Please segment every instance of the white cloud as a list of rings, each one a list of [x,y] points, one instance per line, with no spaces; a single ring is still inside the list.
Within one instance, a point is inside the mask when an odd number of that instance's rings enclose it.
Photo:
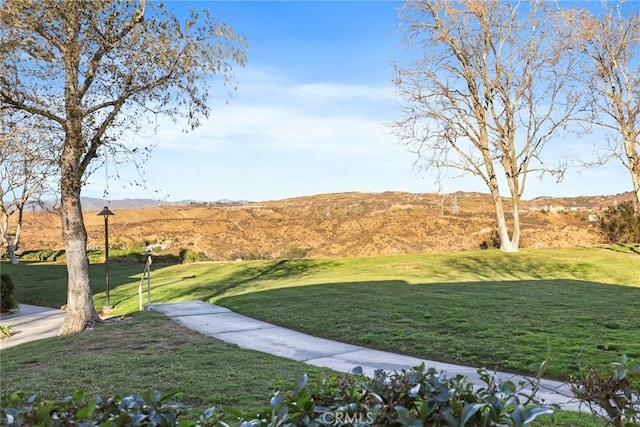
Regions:
[[[110,182],[111,198],[131,197],[167,197],[171,200],[194,199],[202,200],[229,199],[265,200],[321,193],[349,191],[380,192],[391,190],[422,192],[487,191],[480,180],[474,177],[454,178],[455,172],[440,186],[436,183],[435,172],[417,174],[411,169],[415,157],[399,144],[384,123],[393,120],[398,113],[393,87],[325,82],[301,83],[287,78],[276,69],[254,69],[241,75],[239,93],[226,104],[223,100],[215,100],[211,117],[195,130],[187,133],[183,132],[185,122],[175,124],[169,121],[159,123],[157,136],[137,136],[129,138],[133,145],[145,146],[157,141],[158,145],[144,169],[148,188],[132,186],[125,181],[140,180],[132,165],[126,172],[121,168],[124,185]],[[525,198],[547,195],[605,194],[624,190],[628,185],[618,172],[603,169],[570,176],[560,185],[548,180],[529,179]],[[103,173],[97,172],[86,189],[87,195],[101,196],[106,184],[101,181]]]
[[[343,85],[331,83],[297,84],[275,76],[271,81],[263,72],[257,82],[251,82],[240,89],[242,93],[228,104],[215,107],[210,118],[202,122],[202,126],[192,132],[184,133],[182,124],[165,123],[160,125],[158,131],[159,149],[175,151],[192,151],[204,153],[219,153],[229,149],[248,149],[288,151],[331,151],[336,153],[353,154],[381,153],[394,141],[389,130],[382,124],[386,120],[385,113],[393,107],[393,88],[361,85]]]

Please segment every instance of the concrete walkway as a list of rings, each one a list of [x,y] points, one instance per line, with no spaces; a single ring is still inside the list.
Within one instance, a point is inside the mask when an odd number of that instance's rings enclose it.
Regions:
[[[370,375],[377,369],[388,371],[407,369],[417,366],[424,362],[427,367],[432,367],[439,371],[444,371],[447,376],[465,375],[469,381],[479,385],[483,384],[480,380],[475,368],[430,361],[329,340],[308,335],[254,319],[231,311],[225,308],[200,301],[177,303],[155,304],[148,307],[168,316],[181,325],[225,342],[235,344],[242,348],[254,350],[308,363],[315,366],[332,368],[337,371],[348,372],[357,366],[361,366],[365,374]],[[0,349],[11,347],[30,341],[57,336],[64,318],[64,311],[55,309],[21,304],[19,311],[0,317],[0,326],[10,326],[17,334],[9,338],[0,340]],[[559,382],[548,380],[542,380],[537,396],[548,404],[555,403],[568,410],[580,410],[579,402],[573,398],[569,386]],[[496,373],[501,379],[514,381],[516,384],[524,377],[506,373]]]
[[[319,338],[274,325],[232,312],[228,309],[204,302],[193,302],[156,304],[149,306],[153,310],[163,313],[181,325],[225,342],[235,344],[242,348],[254,350],[308,363],[315,366],[326,367],[343,372],[348,372],[357,366],[361,366],[365,374],[370,375],[377,369],[388,371],[407,369],[417,366],[424,362],[427,367],[432,367],[450,377],[459,374],[465,375],[467,379],[475,384],[482,384],[477,373],[477,368],[461,366],[420,359]],[[574,399],[568,385],[557,381],[542,380],[537,396],[548,404],[555,403],[568,410],[580,410],[579,401]],[[517,384],[524,376],[498,372],[498,377],[504,380],[510,380]]]
[[[0,316],[0,326],[9,326],[16,335],[0,340],[0,349],[9,348],[30,341],[57,336],[62,325],[65,314],[63,310],[24,304],[20,304],[18,310],[9,314],[4,314]]]

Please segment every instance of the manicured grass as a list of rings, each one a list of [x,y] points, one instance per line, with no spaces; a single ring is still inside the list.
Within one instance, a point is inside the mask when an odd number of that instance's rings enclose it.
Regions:
[[[494,251],[370,258],[214,263],[203,263],[171,266],[152,265],[153,302],[203,300],[224,304],[252,316],[338,339],[420,356],[472,365],[483,364],[526,373],[528,365],[546,359],[551,362],[550,374],[561,378],[575,371],[579,352],[584,364],[615,362],[621,352],[640,359],[639,339],[640,287],[640,256],[596,249],[529,250],[509,255]],[[110,264],[111,302],[116,306],[115,315],[132,313],[132,319],[73,336],[28,343],[1,351],[2,392],[20,389],[50,397],[64,396],[79,388],[103,394],[141,393],[153,388],[165,392],[180,391],[180,400],[200,409],[213,405],[230,406],[252,411],[265,405],[271,390],[289,388],[302,372],[318,372],[310,366],[232,347],[182,328],[157,313],[139,312],[137,292],[142,265]],[[2,272],[10,272],[17,286],[16,297],[20,302],[56,306],[66,303],[66,268],[63,264],[23,263],[16,266],[1,264]],[[91,265],[91,275],[96,307],[104,305],[104,265]],[[560,413],[555,424],[544,421],[535,425],[593,426],[589,415]]]
[[[19,302],[50,307],[59,308],[66,304],[67,298],[67,268],[64,263],[42,262],[22,262],[17,265],[6,263],[0,263],[0,271],[11,275],[16,286],[14,296]],[[143,266],[132,264],[122,264],[110,263],[109,275],[110,285],[112,289],[125,283],[131,283],[136,274],[141,274]],[[102,299],[100,306],[104,305],[105,277],[105,269],[104,264],[90,264],[91,287],[97,303]]]
[[[625,353],[632,358],[640,359],[640,289],[568,280],[530,281],[413,285],[397,281],[366,282],[281,289],[221,299],[218,303],[245,314],[315,335],[370,347],[439,361],[525,373],[545,360],[549,363],[546,376],[563,379],[578,371],[580,362],[586,365],[605,365],[619,360],[619,355]]]
[[[258,410],[268,406],[270,393],[275,390],[290,388],[304,372],[315,376],[321,369],[278,357],[238,348],[181,327],[165,316],[155,312],[146,311],[132,314],[129,319],[79,334],[26,343],[2,350],[0,355],[1,393],[22,390],[29,394],[36,393],[46,398],[58,398],[70,395],[78,389],[103,395],[122,394],[141,394],[153,389],[163,393],[180,392],[176,399],[200,411],[212,406],[231,407],[254,414]]]
[[[506,254],[496,251],[483,251],[383,257],[310,260],[210,263],[155,267],[152,276],[154,302],[197,300],[216,302],[251,316],[324,337],[436,360],[528,373],[530,365],[537,365],[545,359],[549,362],[548,377],[565,378],[577,371],[579,365],[601,365],[616,361],[623,352],[632,358],[640,358],[640,256],[603,249],[545,249]],[[111,264],[111,302],[117,307],[113,314],[124,314],[138,309],[137,291],[141,266]],[[25,294],[17,294],[18,301],[29,302],[32,296],[49,295],[53,288],[42,289],[62,267],[32,264],[8,267],[19,288],[24,274],[45,278]],[[96,288],[96,307],[104,305],[103,266],[92,266],[92,280]]]
[[[236,347],[181,327],[165,316],[155,312],[145,311],[131,314],[124,320],[108,324],[100,328],[71,336],[52,338],[23,344],[2,350],[0,354],[0,394],[20,390],[30,394],[36,393],[47,399],[56,399],[71,395],[75,390],[82,389],[91,394],[95,393],[103,396],[141,394],[151,390],[158,390],[164,394],[178,392],[175,399],[190,406],[192,418],[208,407],[215,406],[219,409],[234,408],[242,412],[248,420],[267,405],[272,392],[292,390],[301,374],[306,373],[312,378],[320,374],[320,369],[305,364]],[[558,412],[553,418],[541,417],[532,426],[575,426],[590,427],[594,424],[589,413]],[[230,416],[229,421],[236,419]]]

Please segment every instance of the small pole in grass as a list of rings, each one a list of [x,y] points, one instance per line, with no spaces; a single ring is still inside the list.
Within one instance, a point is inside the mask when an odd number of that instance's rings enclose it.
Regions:
[[[97,216],[103,216],[105,223],[105,280],[106,300],[106,304],[103,308],[103,313],[106,313],[114,308],[110,304],[109,276],[109,266],[108,261],[109,257],[108,224],[108,217],[116,215],[105,206],[103,210],[99,212]]]

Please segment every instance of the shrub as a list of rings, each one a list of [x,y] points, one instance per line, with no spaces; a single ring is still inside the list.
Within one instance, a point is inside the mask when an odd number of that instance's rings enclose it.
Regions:
[[[623,355],[620,362],[614,363],[608,368],[600,369],[592,367],[583,370],[576,376],[571,379],[570,383],[573,393],[582,401],[588,404],[592,412],[596,413],[604,411],[609,419],[610,424],[616,427],[629,426],[640,426],[640,364],[633,364]]]
[[[152,262],[155,264],[168,264],[179,263],[180,259],[178,255],[172,254],[157,254],[152,256]],[[144,258],[144,262],[146,263],[147,258],[146,256],[142,258]]]
[[[615,244],[628,243],[640,243],[640,215],[637,215],[632,202],[625,202],[615,206],[607,208],[604,212],[598,219],[598,227],[609,243]]]
[[[422,365],[413,369],[390,373],[379,370],[370,379],[357,370],[351,374],[325,374],[312,381],[304,374],[294,388],[282,394],[276,392],[271,396],[269,407],[249,421],[244,421],[241,413],[230,408],[225,421],[235,416],[235,422],[244,427],[280,426],[365,425],[391,426],[414,425],[435,426],[475,426],[479,427],[500,425],[521,426],[531,423],[537,416],[553,414],[551,408],[540,406],[529,392],[509,381],[504,382],[483,370],[478,371],[486,386],[475,389],[462,375],[447,379],[433,369],[427,369]],[[187,411],[184,405],[170,401],[171,395],[163,396],[158,392],[150,392],[143,396],[113,397],[105,399],[78,391],[73,396],[57,401],[47,401],[19,392],[1,396],[0,425],[13,426],[56,425],[151,426],[199,426],[228,425],[223,420],[224,414],[211,408],[203,412],[197,420],[176,420]],[[530,383],[531,389],[536,390],[536,384]]]
[[[15,286],[12,279],[10,275],[5,273],[0,275],[0,312],[4,313],[14,309],[18,308],[18,304],[13,297],[13,293],[15,289]]]
[[[498,231],[497,229],[493,229],[491,233],[488,242],[487,240],[483,240],[480,244],[480,249],[486,250],[491,248],[494,249],[499,249],[501,245],[501,242]]]
[[[197,421],[182,421],[178,422],[178,418],[186,412],[186,406],[170,401],[171,395],[164,396],[157,392],[150,392],[143,396],[135,395],[122,397],[117,396],[104,399],[99,396],[88,395],[81,391],[76,391],[73,396],[67,397],[61,400],[44,400],[35,395],[29,397],[21,391],[1,396],[0,417],[0,426],[92,426],[96,425],[107,426],[198,426],[217,425],[220,418],[214,407],[204,412]]]
[[[311,248],[292,248],[285,252],[284,257],[284,258],[289,259],[301,259],[306,257],[310,249]]]
[[[306,375],[300,378],[294,389],[282,395],[276,394],[271,398],[270,409],[246,424],[254,426],[288,425],[357,425],[402,426],[414,425],[427,426],[475,426],[479,427],[501,425],[520,426],[531,423],[537,416],[553,414],[552,408],[540,406],[533,396],[534,392],[528,393],[525,388],[536,389],[536,382],[515,384],[509,381],[503,382],[485,370],[477,371],[486,386],[476,388],[462,375],[446,378],[434,369],[426,369],[424,364],[413,369],[389,373],[379,370],[370,378],[360,375],[321,376],[315,381],[309,381]]]
[[[270,260],[275,258],[271,254],[267,252],[263,253],[253,252],[235,252],[230,255],[227,258],[228,261],[235,261],[240,260],[244,261],[265,260]]]
[[[427,369],[422,365],[416,368],[388,373],[381,370],[375,372],[371,379],[363,375],[358,367],[350,374],[322,374],[313,381],[306,374],[299,378],[295,387],[283,393],[273,392],[268,406],[250,421],[238,411],[229,408],[226,413],[210,408],[201,413],[197,419],[179,419],[187,416],[187,406],[171,400],[172,396],[153,391],[143,395],[103,397],[76,391],[73,396],[57,400],[44,400],[35,395],[29,396],[22,392],[2,395],[0,399],[0,426],[70,425],[137,426],[227,426],[232,423],[241,427],[374,425],[379,426],[522,426],[532,423],[538,416],[553,415],[554,406],[543,406],[535,397],[538,380],[525,380],[517,384],[510,381],[503,381],[485,370],[477,370],[484,386],[474,387],[462,374],[448,379],[433,368]],[[632,365],[623,355],[621,362],[612,364],[610,370],[602,371],[594,369],[585,370],[570,382],[576,397],[590,406],[594,414],[609,416],[606,424],[618,427],[640,425],[640,365]]]
[[[56,261],[56,258],[60,256],[60,252],[64,253],[64,251],[58,251],[50,249],[44,249],[40,250],[24,252],[21,256],[21,259],[25,261]]]
[[[202,253],[198,253],[193,250],[189,249],[181,249],[179,253],[179,258],[181,263],[191,263],[199,261],[205,260],[208,258]]]

